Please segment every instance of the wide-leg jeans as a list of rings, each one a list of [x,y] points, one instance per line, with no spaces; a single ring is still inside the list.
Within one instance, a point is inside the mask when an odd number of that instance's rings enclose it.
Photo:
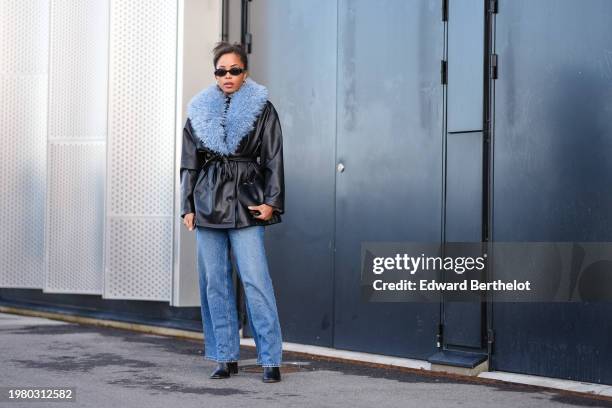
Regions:
[[[205,358],[219,362],[238,362],[240,350],[239,327],[232,275],[230,252],[234,255],[238,272],[244,287],[248,319],[257,349],[257,364],[265,367],[280,366],[282,359],[282,338],[275,297],[268,267],[264,244],[264,226],[255,226],[227,229],[219,229],[196,226],[197,260],[204,339]]]

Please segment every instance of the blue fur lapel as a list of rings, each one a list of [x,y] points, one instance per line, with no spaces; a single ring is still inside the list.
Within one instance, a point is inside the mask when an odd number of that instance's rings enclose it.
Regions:
[[[187,114],[190,119],[191,125],[197,136],[207,148],[222,154],[234,154],[242,138],[249,134],[253,129],[255,121],[267,102],[268,92],[266,87],[257,83],[248,76],[246,82],[242,84],[238,90],[231,95],[231,101],[225,118],[224,118],[225,104],[225,94],[216,83],[202,90],[191,99],[187,108]],[[224,132],[227,136],[224,142]],[[225,132],[223,125],[225,119]]]

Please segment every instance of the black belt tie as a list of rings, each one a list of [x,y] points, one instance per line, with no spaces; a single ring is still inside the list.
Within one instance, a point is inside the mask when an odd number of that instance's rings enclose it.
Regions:
[[[205,155],[203,169],[207,168],[212,162],[218,161],[222,163],[220,170],[219,176],[223,181],[232,180],[234,179],[234,176],[230,162],[232,161],[241,162],[255,162],[258,160],[254,157],[238,156],[229,156],[221,154],[216,154],[206,153]]]

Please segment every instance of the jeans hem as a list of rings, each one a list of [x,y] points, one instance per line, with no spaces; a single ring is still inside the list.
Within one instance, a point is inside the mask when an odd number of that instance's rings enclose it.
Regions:
[[[280,367],[281,365],[281,363],[263,363],[259,360],[257,360],[256,363],[256,365],[259,365],[263,367]]]
[[[204,356],[204,357],[206,360],[210,360],[221,363],[226,362],[237,362],[240,360],[238,359],[220,359],[208,356]]]

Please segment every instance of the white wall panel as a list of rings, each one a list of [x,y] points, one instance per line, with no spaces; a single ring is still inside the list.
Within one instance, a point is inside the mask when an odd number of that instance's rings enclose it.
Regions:
[[[107,200],[105,297],[157,300],[170,300],[172,280],[172,240],[174,169],[174,143],[176,88],[177,0],[111,0],[110,17],[109,112],[108,124],[109,128],[107,162]]]
[[[58,292],[102,294],[103,288],[105,162],[106,158],[108,63],[108,36],[109,2],[104,0],[52,0],[50,4],[50,28],[48,150],[48,192],[46,233],[47,243],[47,270],[44,291],[49,292]]]
[[[109,297],[125,299],[168,300],[171,294],[170,276],[172,264],[172,247],[171,243],[172,227],[170,220],[159,217],[148,218],[140,217],[110,217],[107,221],[108,234],[113,238],[108,243],[107,273],[105,284],[105,297]]]
[[[42,288],[45,262],[44,236],[46,173],[47,83],[49,8],[47,0],[0,0],[0,215],[0,287]]]
[[[58,292],[92,294],[101,294],[103,285],[104,180],[105,158],[105,141],[89,142],[55,142],[49,144],[49,176],[47,228],[48,266],[45,285],[45,292]]]
[[[48,138],[52,141],[59,138],[105,140],[107,132],[108,44],[109,0],[51,0],[50,19],[49,118]]]
[[[38,75],[47,74],[48,59],[49,5],[48,0],[0,0],[0,45],[0,72],[4,75]]]

